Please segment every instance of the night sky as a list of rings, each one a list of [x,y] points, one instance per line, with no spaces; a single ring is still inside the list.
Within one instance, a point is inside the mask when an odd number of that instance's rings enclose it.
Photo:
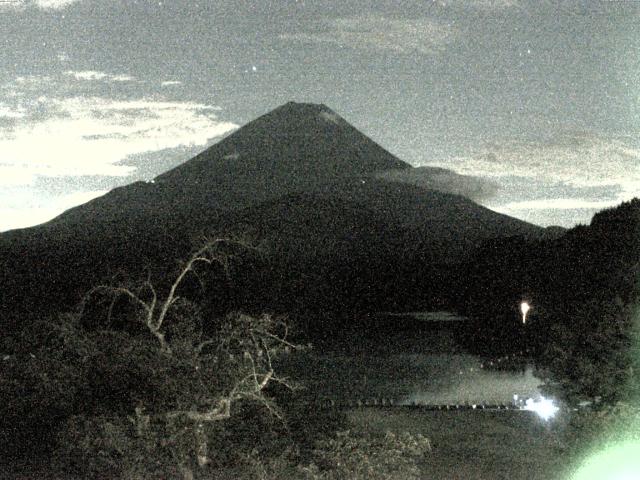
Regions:
[[[397,156],[415,166],[437,166],[479,178],[490,186],[478,200],[487,207],[537,224],[570,226],[589,222],[594,212],[640,193],[640,1],[567,2],[503,0],[426,1],[162,0],[0,0],[0,231],[34,225],[120,185],[152,177],[188,159],[235,128],[287,101],[323,103]]]

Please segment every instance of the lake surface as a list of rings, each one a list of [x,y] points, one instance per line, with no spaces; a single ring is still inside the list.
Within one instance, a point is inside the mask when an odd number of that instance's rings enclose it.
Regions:
[[[389,333],[375,343],[351,341],[351,348],[332,349],[327,347],[289,356],[279,363],[280,373],[301,380],[307,388],[308,396],[342,402],[370,399],[389,399],[399,404],[423,403],[428,404],[506,404],[512,402],[515,394],[522,398],[534,398],[540,396],[539,387],[542,381],[534,375],[533,367],[524,365],[520,370],[496,369],[502,361],[507,362],[506,358],[489,360],[466,352],[456,341],[455,331],[449,327],[452,322],[429,322],[428,328],[419,332],[397,330]],[[456,330],[460,328],[460,322],[454,322]]]
[[[489,370],[482,367],[483,362],[480,358],[467,354],[402,354],[381,356],[326,354],[308,353],[296,358],[292,358],[282,365],[281,371],[286,375],[302,380],[313,396],[343,402],[372,398],[379,399],[391,399],[396,403],[454,404],[458,403],[481,404],[511,403],[515,394],[522,398],[538,397],[541,380],[534,375],[532,367],[527,367],[523,373],[507,371]]]

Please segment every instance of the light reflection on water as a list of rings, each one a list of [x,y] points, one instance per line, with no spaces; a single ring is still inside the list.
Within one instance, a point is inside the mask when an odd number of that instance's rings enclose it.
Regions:
[[[523,356],[488,360],[468,352],[458,338],[467,326],[464,321],[448,321],[452,317],[446,312],[415,312],[407,315],[414,319],[413,330],[405,324],[403,329],[393,328],[392,321],[378,338],[357,338],[347,336],[344,348],[314,350],[287,357],[281,365],[283,374],[296,378],[306,384],[308,394],[318,399],[329,399],[339,402],[350,402],[369,399],[390,400],[397,404],[510,404],[516,394],[520,399],[539,398],[542,381],[534,375],[534,368],[526,365]],[[521,370],[513,368],[520,364]],[[503,368],[511,365],[511,370]]]
[[[540,397],[539,387],[542,381],[534,375],[532,366],[528,366],[521,371],[510,371],[488,370],[479,357],[468,354],[393,354],[381,356],[365,355],[309,354],[293,356],[281,365],[283,373],[300,379],[317,398],[330,398],[336,401],[351,401],[368,398],[391,399],[396,403],[405,404],[419,403],[424,404],[503,404],[512,403],[514,394],[521,398]]]
[[[456,364],[455,367],[460,367],[457,372],[453,368],[447,374],[448,382],[439,388],[417,388],[415,392],[402,399],[402,403],[445,404],[458,404],[462,403],[475,404],[504,404],[511,403],[515,394],[520,398],[538,397],[540,393],[539,388],[542,382],[539,378],[535,377],[531,366],[527,366],[522,373],[507,371],[486,370],[480,367],[480,361],[475,357],[468,356],[462,360],[463,365]]]

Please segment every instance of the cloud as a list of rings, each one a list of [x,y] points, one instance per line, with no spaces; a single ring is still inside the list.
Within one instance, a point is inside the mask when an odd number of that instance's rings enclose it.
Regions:
[[[141,95],[136,82],[126,82],[132,76],[87,70],[41,76],[35,75],[18,77],[6,84],[0,84],[0,206],[0,230],[30,226],[47,221],[73,206],[80,204],[117,186],[134,180],[151,178],[162,171],[187,159],[217,138],[235,129],[238,125],[218,119],[218,107],[201,103],[168,100],[157,93]]]
[[[564,132],[544,141],[521,141],[515,140],[486,146],[473,152],[467,157],[449,159],[442,162],[434,162],[438,166],[446,167],[456,164],[456,171],[465,174],[471,173],[496,179],[511,176],[529,178],[550,183],[562,182],[571,187],[586,188],[610,186],[619,188],[618,200],[628,200],[640,192],[640,145],[630,137],[619,137],[589,132]]]
[[[235,124],[218,120],[214,113],[217,108],[201,104],[185,102],[172,102],[149,99],[115,101],[98,97],[76,97],[63,99],[44,98],[37,104],[46,118],[36,121],[22,121],[17,123],[10,132],[0,132],[0,150],[2,157],[0,168],[0,185],[7,184],[31,183],[34,176],[68,176],[89,175],[126,176],[131,174],[135,167],[117,164],[131,155],[188,145],[204,145],[212,138],[220,136],[236,128]]]
[[[517,201],[494,205],[487,205],[488,208],[507,215],[525,219],[533,223],[544,226],[557,225],[570,227],[576,224],[589,224],[594,214],[599,211],[616,206],[621,203],[619,199],[604,198],[600,199],[593,199],[577,197],[573,198],[555,198]]]
[[[408,406],[414,402],[430,404],[458,404],[467,402],[471,404],[498,404],[511,402],[515,393],[525,398],[538,396],[542,380],[534,375],[534,370],[530,367],[526,368],[524,374],[483,368],[481,360],[467,355],[454,354],[445,356],[430,355],[429,359],[430,365],[424,367],[431,374],[420,376],[415,382],[407,383],[412,392],[399,402]],[[415,360],[409,359],[404,361],[415,368],[419,366]]]
[[[415,168],[399,170],[391,170],[379,173],[376,177],[392,181],[406,183],[434,190],[461,195],[476,201],[488,200],[494,196],[498,189],[498,185],[491,181],[480,177],[458,174],[453,171],[447,169],[430,167],[415,167]]]
[[[61,9],[65,8],[70,5],[81,0],[36,0],[35,2],[38,7],[45,9]]]
[[[521,0],[464,0],[456,5],[467,7],[486,10],[493,10],[504,9],[508,8],[517,7],[521,5]]]
[[[78,191],[52,198],[46,206],[38,205],[31,206],[27,205],[12,207],[0,207],[0,232],[15,229],[28,227],[46,222],[54,218],[64,211],[75,206],[89,201],[107,193],[106,189],[101,191]]]
[[[23,118],[26,116],[22,108],[16,107],[11,107],[0,103],[0,118],[15,119]]]
[[[490,209],[513,217],[520,218],[528,222],[542,226],[561,226],[570,228],[578,224],[589,225],[594,214],[602,210],[619,204],[621,202],[604,201],[600,202],[581,199],[555,199],[557,202],[551,201],[547,203],[542,202],[538,203],[526,202],[519,204],[516,202],[498,206],[486,205]]]
[[[4,8],[18,10],[23,10],[27,8],[39,8],[45,10],[60,10],[80,1],[81,0],[0,0],[0,10]]]
[[[426,18],[405,19],[391,18],[374,15],[364,15],[360,16],[338,18],[326,22],[321,29],[309,32],[288,33],[280,35],[280,39],[306,42],[342,45],[358,49],[384,51],[402,54],[418,53],[429,55],[442,50],[455,37],[456,32],[451,25],[434,19]]]
[[[475,199],[493,210],[541,225],[559,225],[570,227],[578,223],[589,223],[593,214],[600,210],[613,206],[640,194],[640,145],[635,134],[624,136],[590,132],[561,131],[550,137],[534,141],[513,139],[489,144],[473,149],[466,156],[447,158],[429,163],[435,166],[453,169],[461,174],[479,176],[498,184],[499,188],[494,196]]]
[[[589,209],[594,210],[600,210],[614,206],[621,202],[614,200],[593,200],[578,198],[556,198],[552,199],[529,200],[518,202],[511,202],[495,208],[503,212],[527,210],[546,210],[550,209],[569,210]]]
[[[141,94],[138,82],[124,81],[134,78],[129,75],[86,70],[73,71],[45,76],[34,75],[22,76],[0,86],[0,206],[0,230],[23,227],[44,222],[72,207],[117,186],[135,180],[152,178],[163,170],[182,162],[217,138],[235,129],[238,125],[218,119],[218,107],[201,103],[168,100],[157,92]]]
[[[14,96],[19,93],[21,93],[20,90],[25,87],[40,87],[50,85],[53,80],[52,78],[46,75],[24,75],[16,77],[14,83],[16,90],[7,92],[10,96]],[[14,95],[10,95],[13,93]]]
[[[122,74],[116,75],[103,72],[95,71],[66,71],[64,75],[73,77],[77,80],[84,81],[115,81],[120,82],[133,81],[136,79],[129,75]]]
[[[171,86],[182,85],[182,83],[181,81],[169,80],[167,81],[165,81],[161,82],[161,86],[165,87],[166,86]]]
[[[625,136],[591,132],[561,131],[550,137],[534,141],[513,139],[485,145],[474,149],[467,155],[430,162],[433,166],[453,169],[460,174],[479,176],[497,183],[500,187],[495,196],[479,200],[486,206],[494,210],[542,225],[559,224],[569,227],[577,223],[587,223],[596,211],[613,206],[640,194],[640,144],[637,133]]]

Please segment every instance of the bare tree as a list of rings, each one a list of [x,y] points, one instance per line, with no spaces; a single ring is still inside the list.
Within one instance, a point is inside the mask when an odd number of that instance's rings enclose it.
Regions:
[[[223,320],[216,336],[205,337],[201,330],[186,339],[168,335],[167,330],[180,305],[190,305],[190,301],[180,297],[178,292],[185,279],[192,275],[203,285],[195,266],[218,264],[228,274],[231,254],[220,248],[230,245],[244,249],[252,248],[243,243],[219,238],[205,242],[180,268],[165,295],[160,295],[149,278],[135,287],[101,285],[91,288],[81,303],[81,313],[95,294],[107,295],[110,300],[107,315],[110,321],[117,301],[125,297],[136,309],[136,317],[156,340],[159,354],[170,364],[174,361],[189,365],[189,378],[173,379],[181,384],[181,394],[167,402],[172,407],[162,412],[157,412],[153,405],[139,405],[131,418],[139,437],[146,435],[154,421],[171,422],[188,422],[195,443],[192,450],[196,465],[203,467],[209,463],[209,441],[206,434],[206,424],[227,419],[232,415],[232,407],[236,402],[251,401],[263,406],[273,415],[281,419],[281,413],[273,401],[264,393],[267,386],[275,382],[292,389],[293,384],[276,374],[273,364],[274,357],[300,347],[288,341],[288,327],[286,319],[264,314],[258,317],[237,313],[228,314]],[[194,478],[194,471],[186,460],[181,467],[185,479]],[[197,315],[197,309],[190,309],[191,315]],[[227,381],[219,381],[222,373]]]
[[[190,274],[201,280],[195,268],[200,264],[212,265],[217,264],[223,268],[227,275],[229,270],[229,261],[232,255],[227,252],[221,252],[219,247],[231,244],[246,249],[252,249],[246,243],[225,238],[217,238],[212,240],[205,240],[204,245],[193,253],[189,259],[183,264],[171,285],[168,292],[164,298],[158,298],[158,293],[149,278],[134,288],[122,286],[98,285],[89,290],[81,302],[81,316],[86,305],[95,294],[106,294],[112,299],[107,314],[110,322],[113,313],[113,309],[118,299],[125,297],[136,307],[140,309],[138,319],[143,321],[150,333],[156,337],[163,353],[172,353],[163,329],[168,314],[181,302],[188,302],[177,294],[178,289]]]

